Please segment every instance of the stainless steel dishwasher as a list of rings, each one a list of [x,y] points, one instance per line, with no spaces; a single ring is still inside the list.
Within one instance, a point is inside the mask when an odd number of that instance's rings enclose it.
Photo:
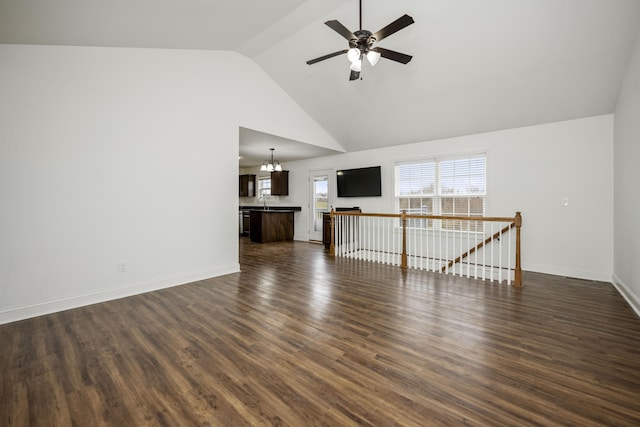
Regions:
[[[248,210],[243,210],[240,214],[240,233],[243,235],[249,235],[250,233],[250,211]]]

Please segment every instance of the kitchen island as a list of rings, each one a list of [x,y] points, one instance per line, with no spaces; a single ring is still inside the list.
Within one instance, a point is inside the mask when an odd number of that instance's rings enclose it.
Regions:
[[[250,236],[251,222],[251,211],[265,211],[272,212],[270,211],[291,212],[301,212],[301,207],[299,206],[276,205],[272,206],[258,205],[239,205],[239,211],[240,215],[239,228],[240,235]],[[255,239],[261,240],[257,235]],[[260,233],[262,233],[261,229]]]
[[[250,231],[249,233],[251,241],[259,243],[265,243],[290,240],[293,241],[294,231],[294,214],[295,210],[277,209],[260,209],[258,210],[250,210]]]

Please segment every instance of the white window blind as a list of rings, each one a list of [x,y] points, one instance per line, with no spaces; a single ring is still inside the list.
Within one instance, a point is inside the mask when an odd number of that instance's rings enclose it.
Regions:
[[[486,195],[486,161],[485,157],[475,157],[473,158],[443,160],[438,163],[440,182],[440,195]]]
[[[403,163],[396,165],[395,171],[396,173],[396,196],[434,195],[436,187],[436,165],[435,161],[425,161],[417,163]]]
[[[419,215],[480,216],[484,216],[486,199],[486,154],[477,154],[461,157],[441,158],[400,162],[395,164],[395,195],[397,213],[405,210],[408,214]],[[432,228],[437,224],[440,228],[453,229],[462,229],[463,225],[457,225],[452,221],[443,221],[435,223],[431,220],[411,219],[408,226],[423,228]]]

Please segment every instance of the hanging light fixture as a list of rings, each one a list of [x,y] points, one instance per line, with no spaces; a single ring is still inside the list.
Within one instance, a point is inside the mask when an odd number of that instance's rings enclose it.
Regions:
[[[370,50],[371,46],[369,46],[363,50],[357,47],[351,48],[347,51],[347,58],[350,62],[350,69],[355,72],[361,72],[362,66],[363,57],[366,57],[371,66],[375,66],[382,55],[378,51]]]
[[[381,55],[380,53],[372,50],[369,50],[366,55],[367,59],[372,66],[375,66],[379,59],[380,59]]]
[[[363,60],[359,59],[351,63],[350,68],[351,70],[356,72],[360,72],[362,67],[362,61]]]
[[[264,171],[271,172],[275,171],[279,172],[282,171],[282,167],[279,161],[275,160],[274,162],[274,148],[270,148],[271,153],[271,157],[270,160],[267,160],[263,162],[260,168],[260,171]]]
[[[360,49],[353,47],[355,48],[350,48],[347,53],[347,59],[352,63],[360,59],[361,53]]]

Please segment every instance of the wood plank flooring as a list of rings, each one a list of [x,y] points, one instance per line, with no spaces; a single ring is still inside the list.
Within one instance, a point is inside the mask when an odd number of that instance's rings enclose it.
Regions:
[[[329,257],[321,246],[297,241],[260,245],[241,238],[241,273],[0,326],[0,426],[351,426],[443,426],[526,425],[640,426],[640,320],[610,284],[570,279],[525,272],[522,290],[502,285]]]

